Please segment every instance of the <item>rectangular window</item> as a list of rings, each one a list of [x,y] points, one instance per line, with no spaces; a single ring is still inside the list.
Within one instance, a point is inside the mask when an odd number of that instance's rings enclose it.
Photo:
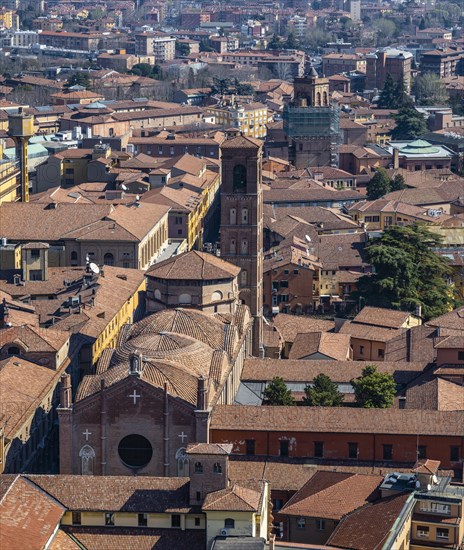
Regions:
[[[450,461],[454,462],[458,462],[460,459],[460,450],[459,446],[451,446],[450,449]]]
[[[283,500],[281,499],[273,499],[273,510],[275,511],[279,511],[283,506]]]
[[[40,257],[40,250],[36,249],[32,249],[31,252],[31,258],[32,258],[36,259]]]
[[[320,441],[315,441],[314,444],[314,456],[317,458],[322,458],[324,454],[324,443]]]
[[[437,540],[448,540],[449,538],[449,529],[441,528],[437,528],[436,533]]]
[[[179,216],[175,217],[175,224],[177,225],[181,225],[183,223],[183,219],[182,216]]]
[[[81,512],[77,511],[73,511],[75,512],[72,512],[72,524],[75,525],[81,525]]]
[[[418,459],[426,459],[427,457],[427,447],[424,445],[420,445],[419,444],[417,453],[418,455]]]
[[[464,351],[458,351],[458,360],[460,361],[464,361]]]
[[[280,443],[280,456],[288,457],[289,455],[289,441],[287,440],[281,440]]]
[[[29,273],[29,277],[31,281],[41,281],[42,279],[42,271],[40,270],[30,270]]]
[[[360,355],[364,355],[364,346],[360,346],[359,351]]]
[[[393,445],[391,444],[384,444],[383,447],[383,459],[386,460],[392,460],[393,456]]]
[[[429,534],[429,527],[427,526],[423,526],[419,525],[417,528],[417,536],[423,538],[428,538]]]
[[[145,513],[139,513],[138,516],[138,526],[145,527],[147,526],[148,515]]]
[[[357,459],[358,457],[359,450],[358,449],[358,443],[353,442],[349,442],[351,443],[348,443],[348,457],[351,459]]]
[[[181,516],[178,514],[175,514],[171,515],[171,527],[176,528],[180,528],[181,524]]]
[[[295,274],[293,275],[298,275],[299,274],[299,270],[298,269],[294,269],[293,273]]]
[[[382,349],[378,349],[378,357],[380,358],[384,358],[384,350]]]
[[[199,517],[195,517],[195,526],[198,527],[200,526],[200,521],[201,521]]]
[[[301,518],[297,518],[297,529],[305,530],[305,518],[303,518],[299,517]]]
[[[324,519],[316,519],[316,529],[319,531],[324,531],[326,526],[325,521]]]
[[[255,453],[255,440],[253,439],[250,439],[246,440],[246,454],[249,455],[254,455]]]
[[[283,288],[288,288],[289,284],[288,286],[288,281],[284,280],[282,281],[280,281],[280,287]]]
[[[105,513],[105,525],[108,526],[113,526],[115,525],[114,520],[114,514],[112,513]]]

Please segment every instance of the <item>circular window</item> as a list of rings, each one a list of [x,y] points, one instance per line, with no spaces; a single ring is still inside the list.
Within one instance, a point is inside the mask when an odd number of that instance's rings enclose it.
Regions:
[[[123,463],[130,468],[139,469],[147,465],[151,460],[153,453],[152,447],[149,441],[144,437],[137,434],[125,436],[119,443],[118,450],[119,455]]]

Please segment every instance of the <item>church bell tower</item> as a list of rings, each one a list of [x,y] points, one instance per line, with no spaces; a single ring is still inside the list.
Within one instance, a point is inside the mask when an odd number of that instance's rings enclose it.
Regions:
[[[241,268],[239,279],[240,300],[249,306],[254,321],[253,330],[253,356],[260,356],[262,347],[262,293],[263,271],[263,208],[262,185],[262,144],[257,140],[240,135],[224,142],[221,147],[221,170],[222,174],[221,189],[221,258]]]

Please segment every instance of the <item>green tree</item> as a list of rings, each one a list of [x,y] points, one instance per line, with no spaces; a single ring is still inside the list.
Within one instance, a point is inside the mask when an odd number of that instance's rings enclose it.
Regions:
[[[90,79],[87,73],[83,72],[75,72],[68,78],[64,86],[65,88],[69,88],[73,86],[81,86],[89,90],[91,84]]]
[[[184,43],[177,42],[176,44],[176,48],[179,55],[181,56],[185,56],[189,55],[190,51],[190,48],[188,44]]]
[[[441,244],[441,237],[423,224],[413,224],[405,227],[396,226],[388,227],[380,237],[372,240],[366,249],[367,258],[373,269],[373,273],[361,277],[358,282],[358,297],[364,299],[367,305],[410,311],[414,311],[417,306],[421,306],[423,318],[428,319],[444,314],[456,306],[452,288],[446,282],[451,272],[449,262],[443,257],[433,251]]]
[[[344,398],[342,393],[338,389],[337,385],[325,374],[322,373],[315,377],[313,386],[306,386],[304,390],[306,395],[304,399],[304,404],[310,406],[341,406]]]
[[[356,402],[358,406],[366,408],[388,408],[392,406],[396,392],[396,386],[393,375],[388,373],[379,373],[375,365],[367,365],[362,371],[362,375],[356,379],[352,379],[351,383],[354,389]]]
[[[392,109],[396,108],[397,103],[396,92],[396,85],[390,73],[388,73],[386,77],[384,87],[381,93],[378,103],[378,107],[382,109]]]
[[[294,32],[290,32],[284,45],[284,49],[288,49],[293,50],[298,48],[298,44],[299,44],[293,33]]]
[[[413,87],[413,92],[415,96],[416,102],[419,105],[427,106],[446,105],[449,99],[445,84],[438,75],[431,73],[426,73],[423,75],[419,76],[414,80]]]
[[[295,401],[283,378],[279,377],[274,377],[270,382],[266,388],[263,395],[264,399],[264,403],[267,405],[284,406],[290,406],[295,405]]]
[[[401,190],[406,188],[406,183],[404,177],[400,174],[396,174],[392,180],[391,181],[390,187],[390,191],[396,191]]]
[[[272,38],[269,42],[267,48],[269,50],[277,50],[281,48],[282,47],[281,43],[277,34],[274,34]]]
[[[387,171],[383,168],[378,168],[375,174],[372,179],[368,182],[367,187],[367,196],[369,200],[374,200],[384,196],[391,190],[391,181]]]
[[[155,79],[162,79],[162,74],[161,67],[158,65],[152,65],[148,63],[140,63],[134,65],[130,73],[139,76]]]
[[[399,109],[398,113],[393,116],[397,126],[393,129],[391,134],[393,139],[406,140],[410,140],[415,139],[427,132],[427,124],[424,116],[420,113],[411,105],[405,105]]]

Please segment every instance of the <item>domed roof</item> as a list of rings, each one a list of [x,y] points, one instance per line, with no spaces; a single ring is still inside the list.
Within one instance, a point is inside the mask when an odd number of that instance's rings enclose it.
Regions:
[[[412,141],[405,146],[400,148],[399,152],[403,154],[413,155],[424,154],[437,154],[440,150],[440,148],[434,146],[430,143],[424,140],[418,140],[420,139]]]
[[[223,349],[225,343],[227,331],[229,325],[222,320],[215,318],[208,314],[194,309],[177,308],[164,310],[151,315],[143,319],[133,326],[130,335],[131,338],[141,335],[151,334],[165,332],[175,333],[185,335],[204,343],[213,349]]]
[[[115,352],[115,359],[117,362],[124,361],[128,361],[131,353],[139,352],[145,361],[163,361],[174,362],[178,365],[184,367],[188,373],[198,376],[203,376],[208,377],[213,356],[213,349],[203,343],[188,336],[174,333],[163,332],[159,334],[149,333],[131,337],[122,344]]]

